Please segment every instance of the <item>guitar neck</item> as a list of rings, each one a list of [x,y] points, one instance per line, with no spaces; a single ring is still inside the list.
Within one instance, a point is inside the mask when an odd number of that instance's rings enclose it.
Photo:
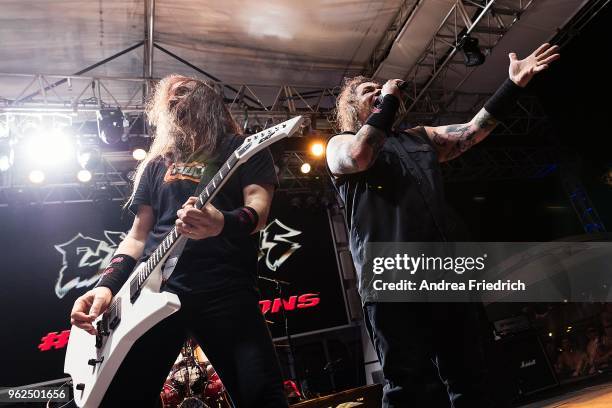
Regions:
[[[304,121],[304,117],[298,116],[248,137],[228,158],[200,193],[194,207],[199,209],[209,203],[241,163],[247,160],[253,155],[273,143],[296,132]],[[171,231],[165,236],[161,243],[150,256],[145,265],[130,281],[130,299],[134,302],[146,280],[151,274],[168,256],[177,245],[182,243],[188,239],[180,235],[174,226]]]
[[[171,252],[174,247],[178,244],[180,240],[186,240],[187,238],[181,236],[174,226],[169,233],[164,238],[160,244],[148,258],[144,266],[134,278],[130,281],[130,298],[135,299],[140,291],[145,281],[161,262],[163,262]],[[200,209],[210,202],[233,173],[239,166],[239,160],[235,151],[234,151],[198,195],[198,199],[195,204],[195,208]]]

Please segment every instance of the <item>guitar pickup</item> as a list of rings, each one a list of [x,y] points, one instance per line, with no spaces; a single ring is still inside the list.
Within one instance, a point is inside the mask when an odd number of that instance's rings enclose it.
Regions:
[[[111,330],[115,329],[118,325],[121,319],[121,298],[116,298],[110,308],[108,312],[108,328]]]
[[[130,281],[130,299],[131,303],[134,303],[138,297],[140,293],[140,287],[139,283],[138,276],[137,276]]]

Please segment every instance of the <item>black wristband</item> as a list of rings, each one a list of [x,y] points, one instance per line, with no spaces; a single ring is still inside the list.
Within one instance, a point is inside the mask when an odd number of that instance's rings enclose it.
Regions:
[[[246,206],[230,211],[221,211],[224,216],[224,226],[221,232],[221,236],[232,237],[242,237],[249,236],[257,227],[259,220],[259,216],[255,209]]]
[[[382,98],[382,102],[376,107],[368,118],[366,124],[370,125],[379,129],[387,131],[392,128],[395,116],[400,104],[398,99],[394,95],[388,94]]]
[[[524,89],[515,84],[509,77],[498,89],[484,105],[485,110],[496,119],[502,121],[511,113],[518,99],[521,95]]]
[[[108,266],[104,270],[101,278],[96,287],[105,287],[109,288],[113,296],[120,290],[123,284],[127,281],[137,262],[137,260],[128,255],[122,254],[116,254],[111,260]]]

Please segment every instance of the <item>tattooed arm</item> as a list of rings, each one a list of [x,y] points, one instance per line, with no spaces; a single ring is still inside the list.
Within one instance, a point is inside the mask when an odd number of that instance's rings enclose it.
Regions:
[[[464,124],[425,128],[429,137],[433,142],[437,150],[440,162],[454,159],[485,138],[494,129],[498,122],[491,114],[496,112],[502,116],[509,102],[514,103],[515,96],[498,92],[503,89],[503,84],[493,98],[489,100],[490,105],[484,104],[490,108],[490,113],[483,108],[469,123]],[[524,88],[536,74],[548,68],[551,63],[560,57],[558,53],[559,47],[545,43],[525,58],[520,61],[515,53],[509,53],[509,78],[517,87]]]
[[[433,143],[438,153],[438,157],[440,162],[451,160],[457,157],[488,136],[499,122],[494,118],[483,108],[479,112],[469,123],[434,127],[425,127],[426,132]]]
[[[385,132],[372,126],[366,124],[360,128],[356,135],[348,134],[337,135],[330,139],[327,146],[326,160],[331,172],[335,175],[348,174],[360,172],[368,169],[375,160],[385,141]]]

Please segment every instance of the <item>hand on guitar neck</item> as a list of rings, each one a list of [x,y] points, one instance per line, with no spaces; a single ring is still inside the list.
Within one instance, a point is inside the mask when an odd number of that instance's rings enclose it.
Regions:
[[[224,226],[224,217],[222,213],[210,203],[199,209],[195,207],[198,197],[190,197],[187,201],[177,213],[176,225],[178,232],[191,239],[197,240],[219,235],[222,231]]]

